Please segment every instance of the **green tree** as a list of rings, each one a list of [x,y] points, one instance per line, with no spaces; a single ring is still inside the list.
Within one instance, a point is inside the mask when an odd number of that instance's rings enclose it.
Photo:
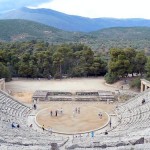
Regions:
[[[145,71],[145,65],[147,61],[147,59],[144,52],[143,51],[139,51],[139,53],[138,51],[135,57],[136,69],[136,73],[140,73],[141,75],[142,76]]]
[[[8,68],[9,67],[7,67],[0,62],[0,78],[5,78],[7,80],[5,81],[10,81],[11,79],[11,74]]]
[[[131,48],[128,48],[124,50],[126,57],[126,58],[129,62],[129,64],[130,62],[129,67],[127,71],[128,73],[132,74],[133,77],[133,73],[134,73],[136,69],[136,65],[135,58],[137,51],[136,53],[135,49]]]
[[[147,62],[145,65],[146,75],[147,78],[150,78],[150,57],[148,57]]]
[[[127,76],[129,68],[130,68],[130,62],[127,58],[126,53],[122,50],[118,49],[120,50],[116,49],[117,50],[113,49],[110,51],[110,61],[108,65],[108,70],[109,68],[108,72],[112,74],[117,76],[118,77],[122,76],[121,77]]]

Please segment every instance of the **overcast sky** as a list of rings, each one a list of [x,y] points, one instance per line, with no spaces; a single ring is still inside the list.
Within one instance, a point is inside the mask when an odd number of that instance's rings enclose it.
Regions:
[[[55,10],[69,14],[76,15],[93,18],[105,17],[122,18],[146,18],[150,19],[150,0],[0,0],[0,12],[18,8],[25,6],[26,7],[28,6],[34,8],[47,8]]]

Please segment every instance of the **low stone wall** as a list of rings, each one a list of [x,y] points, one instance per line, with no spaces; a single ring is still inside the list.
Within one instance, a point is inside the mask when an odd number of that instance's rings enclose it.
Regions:
[[[0,80],[0,90],[5,91],[5,79],[3,78],[1,79]]]
[[[150,81],[149,81],[145,79],[141,79],[141,92],[142,92],[150,88]]]

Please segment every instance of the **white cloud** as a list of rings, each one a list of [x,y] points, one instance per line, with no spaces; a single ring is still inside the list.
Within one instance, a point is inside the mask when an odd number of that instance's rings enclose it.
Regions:
[[[25,7],[31,5],[33,6],[40,5],[40,4],[46,2],[44,3],[52,1],[50,0],[0,0],[0,12],[3,12],[11,10],[16,9],[23,7]]]
[[[148,0],[54,0],[48,3],[44,3],[36,7],[41,8],[48,8],[52,9],[69,14],[82,16],[94,18],[102,17],[106,17],[125,18],[149,18],[150,20],[150,11],[149,7],[150,1]]]

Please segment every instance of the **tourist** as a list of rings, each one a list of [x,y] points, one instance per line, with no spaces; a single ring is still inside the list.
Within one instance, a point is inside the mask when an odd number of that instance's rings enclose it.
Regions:
[[[108,133],[106,129],[105,134],[106,136]]]
[[[80,114],[80,106],[78,109],[78,114]]]
[[[102,118],[102,113],[100,111],[98,115],[101,120]]]
[[[50,113],[51,117],[53,113],[51,109]]]
[[[53,132],[52,127],[50,130],[51,135]]]
[[[20,126],[21,125],[17,124],[17,128],[20,128]]]
[[[60,114],[60,110],[59,109],[55,110],[57,111],[57,115]]]
[[[142,104],[146,103],[145,102],[145,99],[143,97]]]
[[[111,127],[111,123],[112,125],[111,120],[111,118],[109,123],[110,125],[110,129]]]
[[[30,124],[30,128],[32,128],[32,126],[34,125]]]
[[[44,126],[43,124],[42,128],[43,132],[45,130]]]
[[[36,108],[36,104],[33,105],[34,110],[36,110],[37,106]]]
[[[91,137],[94,137],[94,131],[91,131]]]
[[[56,118],[58,113],[56,109]]]
[[[14,122],[11,124],[12,128],[15,128]]]
[[[78,108],[76,106],[75,110],[76,114],[78,112]]]
[[[12,128],[20,128],[20,125],[18,123],[14,123],[14,121],[11,125]]]
[[[103,115],[101,112],[101,118],[102,120]]]

